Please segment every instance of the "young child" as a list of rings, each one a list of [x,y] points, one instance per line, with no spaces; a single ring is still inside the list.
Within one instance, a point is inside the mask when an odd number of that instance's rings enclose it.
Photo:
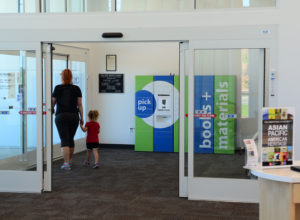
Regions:
[[[99,167],[99,153],[98,155],[99,140],[98,135],[100,131],[100,126],[98,122],[97,121],[99,114],[100,113],[96,110],[90,110],[88,114],[89,121],[83,127],[83,124],[80,124],[81,129],[85,132],[87,131],[86,145],[87,147],[87,158],[85,162],[85,165],[89,166],[91,161],[91,152],[93,152],[95,163],[93,166],[95,169]]]

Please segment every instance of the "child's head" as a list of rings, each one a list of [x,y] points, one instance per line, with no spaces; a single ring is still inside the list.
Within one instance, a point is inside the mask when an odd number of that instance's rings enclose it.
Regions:
[[[99,113],[97,110],[90,110],[88,114],[89,119],[92,121],[96,121],[98,119]]]

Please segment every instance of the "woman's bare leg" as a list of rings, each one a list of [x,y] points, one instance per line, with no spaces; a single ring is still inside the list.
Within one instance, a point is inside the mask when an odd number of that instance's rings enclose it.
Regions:
[[[71,148],[70,149],[70,153],[69,160],[71,161],[74,153],[74,149],[76,148],[73,147]]]
[[[63,148],[62,146],[62,151],[64,159],[65,162],[68,163],[70,162],[70,147],[68,146],[64,146]]]

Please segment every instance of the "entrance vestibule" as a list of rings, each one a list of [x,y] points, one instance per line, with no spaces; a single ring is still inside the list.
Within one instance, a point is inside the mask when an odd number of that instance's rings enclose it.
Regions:
[[[59,74],[59,69],[67,67],[72,68],[75,64],[68,66],[68,62],[72,62],[72,55],[64,56],[70,52],[78,50],[81,55],[85,53],[86,58],[82,70],[78,65],[74,70],[77,74],[75,82],[79,84],[82,83],[82,90],[86,92],[86,99],[85,116],[88,109],[99,109],[100,113],[100,121],[101,127],[100,142],[106,144],[134,145],[135,124],[134,99],[135,91],[134,86],[135,82],[134,75],[180,75],[180,59],[184,58],[186,54],[181,55],[179,43],[175,42],[137,43],[83,43],[79,44],[61,43],[54,45],[53,57],[52,61],[53,65],[53,86],[60,81],[56,81],[55,74]],[[201,71],[195,75],[205,75],[214,74],[210,68],[216,67],[221,59],[223,64],[228,67],[226,74],[231,76],[230,72],[234,69],[236,73],[236,84],[234,85],[236,97],[234,98],[237,111],[233,112],[237,117],[241,115],[248,117],[252,114],[251,108],[256,112],[258,108],[253,100],[253,96],[244,97],[245,89],[240,86],[245,81],[239,81],[241,76],[253,80],[257,78],[252,78],[251,71],[252,65],[256,65],[256,62],[247,62],[254,52],[250,49],[242,49],[234,51],[227,49],[222,51],[213,51],[207,50],[208,55],[198,55],[199,50],[194,52],[195,62],[200,61],[191,68],[194,68],[199,64]],[[207,170],[203,173],[195,175],[195,177],[207,177],[240,178],[249,178],[245,173],[242,168],[244,157],[243,148],[240,144],[236,144],[235,150],[238,150],[238,154],[234,153],[234,160],[232,155],[195,154],[194,160],[195,164],[195,171],[205,167],[222,167],[222,160],[231,161],[240,161],[240,164],[232,164],[233,170],[223,170],[219,169],[217,174],[212,170]],[[107,94],[99,93],[98,75],[102,73],[124,74],[124,93],[116,94]],[[117,69],[113,72],[106,71],[106,57],[109,53],[117,56]],[[81,148],[77,151],[84,150],[84,135],[79,133],[77,137]],[[243,137],[232,134],[235,141]],[[264,68],[259,70],[262,75],[258,76],[264,78]],[[190,68],[187,64],[183,72],[188,72]],[[60,155],[59,149],[52,152]],[[258,95],[258,99],[262,99],[263,93]],[[204,163],[199,163],[198,155]],[[252,136],[256,133],[250,133],[245,136]],[[83,75],[84,69],[86,70],[86,75]],[[56,129],[54,126],[54,139]],[[265,63],[259,59],[259,63]],[[54,64],[58,67],[57,72]],[[186,104],[187,100],[188,94],[186,94]],[[219,75],[217,70],[215,75]],[[239,74],[237,70],[242,71]],[[256,127],[255,121],[253,127]],[[208,60],[200,60],[203,58]]]

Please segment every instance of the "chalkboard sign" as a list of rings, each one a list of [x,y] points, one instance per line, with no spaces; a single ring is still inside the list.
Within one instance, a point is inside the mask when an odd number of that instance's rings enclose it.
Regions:
[[[125,74],[99,74],[99,93],[123,93],[123,75]]]

